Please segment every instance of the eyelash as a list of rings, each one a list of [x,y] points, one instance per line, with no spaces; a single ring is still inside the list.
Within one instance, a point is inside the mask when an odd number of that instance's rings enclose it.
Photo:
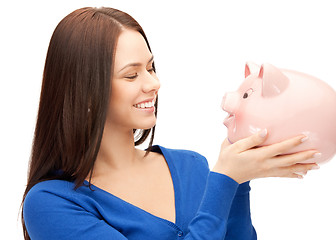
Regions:
[[[126,76],[125,78],[130,79],[134,79],[138,76],[137,72],[135,75],[130,76]]]
[[[136,72],[135,74],[130,76],[126,76],[125,78],[133,80],[134,79],[138,77],[138,75]],[[152,68],[150,69],[146,70],[150,73],[154,72],[154,68]]]

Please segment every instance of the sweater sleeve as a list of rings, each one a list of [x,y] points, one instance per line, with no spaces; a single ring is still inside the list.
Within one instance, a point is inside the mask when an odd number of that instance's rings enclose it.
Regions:
[[[52,240],[74,240],[72,239],[85,240],[108,240],[112,239],[119,240],[126,240],[127,238],[114,228],[106,223],[105,221],[86,211],[81,207],[73,202],[70,196],[63,196],[56,193],[37,188],[30,191],[27,196],[24,203],[23,210],[24,218],[27,230],[29,235],[32,240],[43,240],[47,239]]]
[[[256,232],[252,224],[250,210],[250,197],[249,193],[251,188],[248,181],[244,183],[239,185],[235,197],[234,197],[229,216],[228,223],[228,228],[225,240],[256,240],[257,236]]]
[[[244,183],[239,185],[236,181],[225,175],[211,171],[208,176],[206,187],[200,207],[195,217],[191,222],[188,228],[189,232],[184,239],[187,240],[193,240],[210,239],[215,240],[219,239],[230,240],[256,240],[257,238],[256,232],[251,222],[250,209],[250,202],[249,195],[250,189],[249,182]]]
[[[227,225],[231,207],[234,198],[239,185],[232,179],[224,175],[214,172],[210,172],[208,177],[207,184],[203,198],[198,212],[195,217],[191,222],[188,228],[189,232],[184,239],[187,240],[199,240],[204,239],[221,240],[225,237],[227,230]]]

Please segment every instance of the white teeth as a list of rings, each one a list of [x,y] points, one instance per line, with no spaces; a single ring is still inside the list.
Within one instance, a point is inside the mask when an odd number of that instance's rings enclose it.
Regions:
[[[135,104],[134,107],[143,109],[148,108],[150,108],[154,106],[155,101],[154,100],[151,102],[147,102],[139,104]]]
[[[154,104],[152,103],[154,102],[147,102],[146,104],[145,102],[145,107],[150,108],[151,106],[152,108]]]

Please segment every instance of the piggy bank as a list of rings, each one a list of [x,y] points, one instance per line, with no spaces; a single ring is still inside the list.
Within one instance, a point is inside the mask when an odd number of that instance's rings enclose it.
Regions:
[[[320,158],[306,161],[304,163],[314,162],[319,163],[324,163],[331,159],[336,153],[336,92],[328,85],[324,82],[312,76],[302,73],[290,70],[279,69],[269,64],[264,64],[260,66],[248,62],[245,67],[245,80],[236,92],[230,92],[225,94],[222,103],[222,109],[228,113],[224,123],[228,130],[228,140],[233,143],[240,139],[247,137],[265,128],[269,131],[269,136],[262,146],[276,143],[301,134],[308,136],[308,140],[284,154],[299,152],[305,150],[314,149],[318,151],[322,154]]]

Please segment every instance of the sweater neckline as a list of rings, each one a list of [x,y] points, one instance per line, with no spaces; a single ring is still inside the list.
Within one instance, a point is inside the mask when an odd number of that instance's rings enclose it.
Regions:
[[[147,215],[148,215],[157,220],[162,221],[166,223],[170,226],[177,230],[180,230],[180,227],[178,227],[180,224],[180,205],[181,207],[180,201],[181,197],[180,196],[179,179],[177,175],[176,169],[173,162],[169,152],[166,148],[163,147],[158,145],[153,145],[150,151],[155,152],[162,154],[168,166],[173,184],[174,191],[175,213],[175,222],[173,222],[153,214],[117,196],[109,192],[108,192],[101,188],[96,186],[93,184],[91,184],[91,188],[98,191],[103,192],[110,196],[139,211]],[[89,185],[89,181],[85,180],[85,185]]]

